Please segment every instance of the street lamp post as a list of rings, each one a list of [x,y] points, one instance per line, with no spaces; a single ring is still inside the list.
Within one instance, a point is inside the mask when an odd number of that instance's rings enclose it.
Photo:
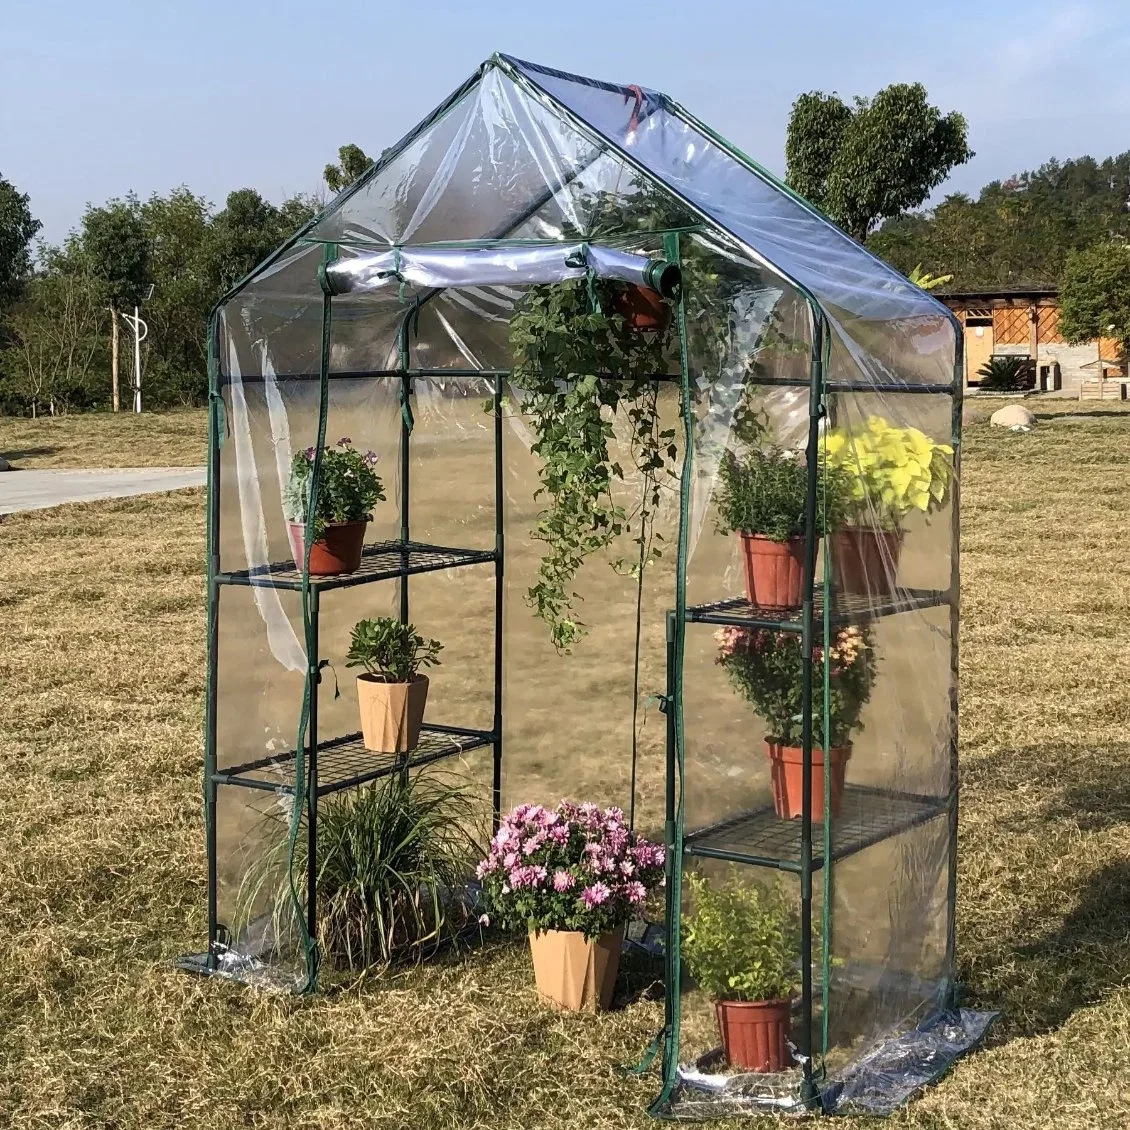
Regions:
[[[135,375],[134,386],[134,410],[137,415],[141,413],[141,343],[148,335],[148,324],[140,317],[139,306],[135,305],[133,315],[122,313],[121,317],[131,326],[134,332]],[[147,301],[152,297],[155,287],[150,283],[142,299]]]

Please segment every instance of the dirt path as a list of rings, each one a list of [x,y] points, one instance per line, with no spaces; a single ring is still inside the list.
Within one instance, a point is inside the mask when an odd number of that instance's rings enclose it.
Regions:
[[[160,468],[97,470],[30,470],[6,472],[0,476],[0,515],[21,511],[47,508],[63,504],[147,494],[205,485],[205,468]]]

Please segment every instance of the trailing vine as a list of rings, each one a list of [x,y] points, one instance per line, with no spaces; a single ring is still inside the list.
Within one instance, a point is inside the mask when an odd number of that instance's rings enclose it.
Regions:
[[[677,466],[675,432],[660,425],[658,386],[653,377],[666,371],[667,334],[635,332],[613,308],[614,284],[595,284],[600,309],[594,309],[584,280],[531,288],[521,300],[509,327],[514,359],[513,379],[521,394],[520,406],[535,434],[530,450],[542,460],[535,498],[547,501],[532,536],[546,545],[535,582],[526,595],[536,615],[548,625],[553,643],[561,651],[568,651],[587,631],[577,612],[573,582],[586,559],[609,550],[621,535],[632,534],[639,549],[637,564],[628,567],[634,574],[651,554],[652,521],[667,474]],[[615,484],[626,479],[625,467],[611,455],[619,420],[626,426],[627,456],[645,486],[637,506],[627,509],[615,497]],[[612,566],[624,571],[624,560],[616,559]]]

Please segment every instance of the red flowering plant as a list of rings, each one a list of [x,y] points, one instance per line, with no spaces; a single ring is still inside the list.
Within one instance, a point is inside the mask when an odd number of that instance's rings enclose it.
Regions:
[[[555,810],[536,805],[521,805],[505,817],[476,873],[483,884],[488,924],[492,917],[505,928],[516,929],[581,931],[591,940],[622,925],[641,909],[650,891],[663,882],[665,849],[630,832],[619,808],[602,809],[591,803],[577,805],[564,800]]]
[[[801,746],[803,666],[802,640],[799,633],[732,627],[721,628],[714,636],[720,648],[716,662],[724,668],[733,687],[767,723],[770,740],[788,746]],[[812,721],[814,746],[825,749],[844,746],[859,727],[861,711],[869,698],[875,673],[875,660],[869,629],[850,625],[833,632],[826,656],[824,646],[813,647]],[[828,662],[828,712],[830,744],[825,741],[824,663]]]

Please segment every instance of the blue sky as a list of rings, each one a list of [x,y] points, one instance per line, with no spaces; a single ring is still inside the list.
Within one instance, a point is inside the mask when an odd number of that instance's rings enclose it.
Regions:
[[[57,241],[77,222],[85,204],[133,190],[143,196],[184,184],[219,204],[234,187],[254,186],[272,199],[321,189],[320,171],[342,142],[355,141],[372,155],[397,138],[496,49],[591,76],[663,89],[771,168],[781,173],[788,108],[797,94],[810,88],[865,95],[892,81],[924,81],[935,104],[965,113],[977,158],[954,175],[943,191],[975,191],[984,183],[1041,163],[1050,156],[1108,155],[1130,149],[1130,5],[1124,0],[1001,0],[923,4],[897,0],[572,0],[568,3],[504,0],[342,0],[336,3],[253,0],[124,0],[109,6],[82,0],[3,0],[0,24],[0,173],[29,194],[46,236]]]

